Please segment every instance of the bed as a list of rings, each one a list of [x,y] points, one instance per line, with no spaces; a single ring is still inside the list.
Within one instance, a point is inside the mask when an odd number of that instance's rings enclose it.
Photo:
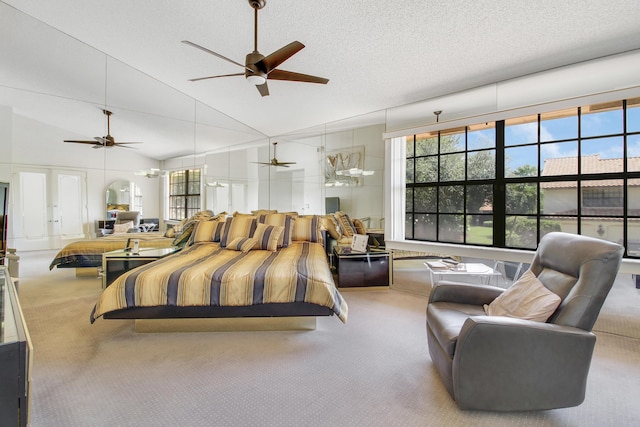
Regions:
[[[244,237],[233,237],[234,226],[228,223],[221,241],[200,241],[199,236],[203,234],[211,237],[212,231],[201,233],[204,226],[215,227],[210,220],[199,224],[189,245],[180,252],[131,270],[119,277],[103,291],[90,316],[92,324],[100,317],[106,319],[158,319],[284,317],[335,315],[346,324],[348,309],[347,304],[336,287],[328,264],[324,246],[317,239],[305,240],[293,240],[287,245],[276,248],[275,244],[247,249],[241,246],[244,240],[262,241],[275,240],[265,237],[255,238],[256,233],[277,227],[260,224],[257,232],[255,220],[247,217],[240,219],[246,223],[242,228],[249,230]],[[302,225],[306,220],[295,220]],[[318,226],[315,218],[312,227]]]
[[[160,248],[172,246],[174,238],[166,237],[160,232],[150,232],[148,233],[136,233],[114,234],[98,238],[79,241],[68,244],[58,252],[50,264],[49,268],[51,271],[54,267],[61,268],[69,268],[100,267],[102,264],[102,253],[125,248],[128,240],[134,238],[139,240],[141,248]]]

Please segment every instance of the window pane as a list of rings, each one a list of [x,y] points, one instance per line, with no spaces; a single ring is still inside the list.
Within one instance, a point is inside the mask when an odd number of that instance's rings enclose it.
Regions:
[[[467,186],[466,199],[466,213],[471,214],[490,214],[493,210],[493,185],[471,185]]]
[[[600,138],[591,140],[583,141],[581,145],[581,152],[582,156],[581,165],[581,174],[593,174],[615,172],[623,172],[623,166],[622,158],[623,154],[623,137],[612,137],[610,138]]]
[[[541,176],[573,175],[578,173],[578,165],[577,161],[578,147],[577,141],[570,141],[559,143],[548,143],[540,146],[541,162]]]
[[[482,150],[484,151],[473,152],[468,154],[467,173],[467,178],[470,180],[485,179],[495,179],[495,150]]]
[[[537,246],[537,222],[535,216],[511,216],[506,218],[506,231],[505,238],[506,246],[510,247],[535,249]]]
[[[465,153],[458,153],[456,154],[440,155],[441,162],[440,165],[440,182],[457,180],[461,181],[465,179]]]
[[[434,156],[432,157],[416,158],[415,165],[415,179],[417,183],[437,182],[438,174],[438,158]]]
[[[584,137],[606,135],[622,133],[623,129],[622,108],[622,101],[603,103],[581,108],[582,113],[581,120],[581,136]]]
[[[411,136],[410,137],[406,137],[406,158],[413,157],[415,153],[414,148],[414,138],[415,137]]]
[[[634,217],[640,217],[640,179],[629,179],[627,185],[628,185],[627,192],[627,215]]]
[[[559,217],[547,216],[541,216],[540,227],[540,238],[546,234],[553,231],[560,231],[577,234],[577,217],[557,216]]]
[[[507,146],[534,143],[538,141],[538,135],[537,114],[529,116],[511,119],[505,121],[505,145]]]
[[[413,183],[414,181],[414,160],[416,159],[411,158],[406,160],[406,182],[409,183]]]
[[[628,155],[627,164],[627,168],[629,172],[636,171],[640,171],[640,135],[631,135],[627,137],[627,157]]]
[[[640,257],[640,220],[637,218],[629,218],[627,221],[628,232],[627,243],[627,252],[629,256]]]
[[[459,243],[463,243],[464,239],[464,215],[439,215],[438,232],[439,230],[438,239],[439,241]]]
[[[533,183],[516,183],[514,184],[507,184],[505,187],[506,195],[505,193],[506,214],[520,215],[527,214],[537,214],[537,184]]]
[[[514,177],[537,176],[537,160],[538,154],[536,145],[522,147],[510,148],[505,149],[505,177]]]
[[[436,241],[436,215],[426,214],[421,215],[416,215],[414,222],[414,237],[415,239]]]
[[[433,135],[435,134],[428,134],[416,135],[415,154],[417,156],[432,155],[437,154],[438,142],[437,134]]]
[[[573,139],[578,137],[578,126],[577,107],[569,109],[546,113],[541,114],[540,135],[540,142]]]
[[[618,218],[584,218],[581,222],[581,234],[583,235],[601,239],[618,243],[623,243],[623,220]]]
[[[544,182],[540,184],[541,192],[541,212],[548,215],[577,215],[578,198],[577,195],[577,182],[573,181],[567,181],[565,182]]]
[[[488,123],[484,123],[477,125],[469,126],[467,132],[467,150],[472,150],[486,148],[491,148],[495,147],[495,122],[490,122]]]
[[[640,132],[640,98],[635,98],[627,101],[627,132]]]
[[[473,215],[467,217],[467,228],[466,243],[477,244],[490,246],[493,245],[493,215]]]
[[[413,209],[414,205],[413,200],[413,189],[411,188],[406,188],[405,191],[405,212],[411,212],[415,209]]]
[[[465,150],[465,129],[464,128],[460,129],[455,129],[443,131],[441,132],[440,141],[440,153],[447,153],[463,151]]]
[[[414,198],[415,206],[414,212],[433,213],[437,213],[436,193],[437,187],[421,187],[414,189],[415,193],[415,200]]]
[[[464,186],[445,186],[439,188],[439,207],[438,212],[445,213],[462,213],[464,208]]]
[[[581,184],[581,189],[582,215],[613,216],[611,215],[619,216],[623,214],[623,180],[594,180],[592,181],[583,181]]]
[[[405,238],[408,239],[412,239],[413,237],[413,215],[411,214],[406,214],[405,217]]]

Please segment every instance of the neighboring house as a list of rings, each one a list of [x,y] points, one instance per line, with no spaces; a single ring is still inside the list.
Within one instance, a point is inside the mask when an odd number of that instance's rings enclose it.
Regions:
[[[554,216],[553,220],[560,222],[563,231],[577,232],[577,220],[579,212],[582,219],[581,230],[582,234],[600,237],[611,241],[622,242],[623,237],[624,193],[624,181],[620,179],[600,179],[602,174],[623,172],[623,158],[602,158],[598,155],[582,156],[580,175],[580,182],[573,180],[540,183],[544,196],[542,214]],[[640,250],[640,179],[630,179],[627,183],[627,205],[629,252]],[[541,176],[545,177],[578,174],[578,157],[546,158]],[[640,157],[629,157],[627,167],[628,171],[640,171]],[[578,213],[578,184],[581,189],[579,200],[581,205]]]

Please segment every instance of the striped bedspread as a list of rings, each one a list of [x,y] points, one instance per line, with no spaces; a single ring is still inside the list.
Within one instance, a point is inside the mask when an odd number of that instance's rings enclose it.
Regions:
[[[294,242],[291,246],[274,251],[253,250],[246,253],[222,248],[216,243],[202,243],[191,246],[178,253],[139,267],[122,275],[103,291],[91,316],[91,322],[108,312],[129,307],[173,305],[178,306],[244,306],[271,303],[307,302],[330,308],[346,324],[348,309],[347,305],[335,286],[322,244],[306,242]]]
[[[137,233],[115,234],[93,239],[77,241],[69,244],[59,251],[49,266],[50,271],[58,265],[58,268],[71,267],[97,267],[102,265],[102,253],[125,248],[128,239],[139,239],[141,248],[158,248],[171,247],[174,238],[164,237],[163,233],[159,232],[151,232],[149,233]]]

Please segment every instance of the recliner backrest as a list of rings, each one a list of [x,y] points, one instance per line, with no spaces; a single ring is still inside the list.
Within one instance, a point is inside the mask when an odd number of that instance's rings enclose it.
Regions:
[[[531,270],[546,287],[561,297],[562,302],[547,322],[584,329],[590,331],[613,284],[620,266],[624,248],[616,243],[585,236],[561,232],[552,232],[544,236],[541,240],[531,265]]]
[[[118,224],[125,223],[132,220],[134,228],[139,227],[140,223],[140,212],[136,211],[119,211],[116,215],[116,219],[115,223]]]

